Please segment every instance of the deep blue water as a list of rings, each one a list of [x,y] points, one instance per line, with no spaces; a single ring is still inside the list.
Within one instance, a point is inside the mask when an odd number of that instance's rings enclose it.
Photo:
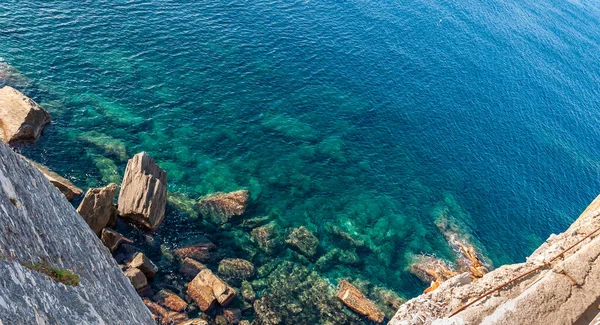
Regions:
[[[319,237],[321,256],[337,244],[326,228],[334,225],[366,241],[372,250],[360,253],[361,263],[319,271],[332,280],[349,275],[386,286],[407,297],[418,294],[425,286],[405,271],[412,253],[425,253],[448,257],[448,249],[432,222],[446,208],[495,265],[521,261],[551,233],[563,231],[599,192],[600,160],[600,5],[594,2],[554,0],[538,1],[439,1],[340,0],[304,1],[24,1],[6,0],[0,3],[0,73],[0,80],[20,89],[50,111],[54,121],[37,144],[23,148],[23,152],[69,178],[82,188],[119,181],[128,157],[145,149],[169,174],[169,191],[182,193],[193,199],[212,192],[249,188],[253,199],[247,217],[268,215],[283,229],[304,224]],[[231,240],[231,229],[210,229],[170,207],[166,227],[157,234],[173,245],[207,231],[229,255],[249,256]]]

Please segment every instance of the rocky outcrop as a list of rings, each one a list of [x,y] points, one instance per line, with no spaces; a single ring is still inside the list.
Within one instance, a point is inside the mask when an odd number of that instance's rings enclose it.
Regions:
[[[39,170],[62,194],[70,201],[76,196],[80,195],[84,192],[82,190],[74,185],[68,180],[63,177],[52,171],[47,167],[22,156],[21,156]]]
[[[410,300],[401,306],[389,325],[461,324],[538,324],[542,325],[565,324],[588,324],[598,313],[598,293],[600,289],[600,195],[592,203],[565,233],[550,236],[524,263],[502,266],[478,278],[474,278],[468,272],[457,275],[440,284],[436,290]],[[474,302],[469,306],[465,306],[469,302]]]
[[[235,290],[215,275],[208,269],[203,269],[188,285],[187,293],[197,304],[202,311],[208,311],[217,303],[226,308],[232,301],[235,298],[236,294]]]
[[[232,216],[239,216],[243,214],[247,206],[247,201],[249,197],[249,192],[246,190],[240,190],[228,193],[218,192],[210,194],[201,198],[196,205],[197,210],[204,216],[210,216],[214,222],[220,224],[228,222]]]
[[[310,231],[303,226],[293,229],[289,235],[286,243],[306,256],[311,257],[315,255],[318,247],[319,241]]]
[[[110,220],[116,217],[117,210],[113,202],[117,189],[117,184],[112,183],[102,188],[91,188],[86,192],[85,196],[77,209],[77,211],[94,232],[99,236],[101,235],[102,229],[108,225]]]
[[[379,308],[354,286],[345,280],[340,280],[338,284],[338,289],[336,295],[343,303],[351,309],[377,323],[381,323],[385,316]]]
[[[32,100],[17,90],[8,86],[4,86],[0,91],[0,139],[6,143],[13,144],[24,142],[35,142],[41,134],[46,124],[50,123],[50,117],[49,113]]]
[[[0,229],[0,298],[0,323],[9,324],[154,324],[151,315],[108,251],[62,194],[34,167],[16,154],[0,141]],[[78,285],[70,286],[24,265],[35,265],[40,263],[51,269],[70,270],[80,279]]]
[[[135,155],[128,163],[121,186],[118,203],[119,214],[121,217],[132,221],[151,230],[155,230],[159,227],[165,216],[167,188],[166,190],[167,173],[154,163],[153,159],[144,152]]]

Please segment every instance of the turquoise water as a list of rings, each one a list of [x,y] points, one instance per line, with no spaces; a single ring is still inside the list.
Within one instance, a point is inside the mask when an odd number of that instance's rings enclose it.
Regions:
[[[418,294],[427,286],[406,271],[412,254],[425,253],[450,258],[450,251],[433,222],[443,212],[455,218],[494,265],[521,261],[551,233],[563,231],[600,191],[600,86],[600,5],[575,1],[413,1],[266,1],[26,1],[4,0],[0,5],[0,81],[22,90],[51,112],[53,121],[38,144],[22,148],[23,153],[43,163],[83,188],[120,181],[128,157],[145,149],[169,173],[168,189],[194,199],[212,192],[249,188],[252,199],[246,218],[268,216],[283,229],[304,225],[320,238],[319,257],[341,244],[330,229],[335,226],[366,242],[367,248],[356,252],[361,260],[317,270],[331,281],[341,277],[360,278],[391,289],[407,298]],[[244,242],[235,241],[241,230],[236,224],[219,229],[170,205],[165,224],[155,236],[169,247],[207,233],[226,255],[250,258]],[[251,257],[259,265],[264,256]],[[303,262],[312,269],[314,260]]]

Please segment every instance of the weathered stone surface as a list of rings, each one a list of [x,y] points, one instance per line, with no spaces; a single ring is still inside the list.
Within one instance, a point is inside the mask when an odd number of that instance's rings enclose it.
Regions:
[[[336,295],[343,303],[351,309],[377,323],[381,323],[385,317],[383,312],[379,308],[354,286],[345,280],[340,280],[338,284],[338,289]]]
[[[43,130],[44,126],[50,122],[50,117],[49,113],[32,100],[17,90],[9,86],[4,86],[0,91],[0,139],[6,143],[13,144],[21,142],[27,142],[31,143],[37,141]]]
[[[600,286],[600,232],[576,245],[576,243],[595,231],[600,227],[600,195],[591,204],[566,232],[558,235],[552,235],[524,263],[502,266],[474,280],[468,273],[458,275],[442,283],[437,290],[412,299],[401,306],[389,325],[467,324],[536,324],[543,325],[589,323],[595,314],[590,315],[589,311],[597,309]],[[565,256],[555,259],[551,264],[505,287],[452,317],[449,317],[468,301],[472,301],[490,290],[503,284],[553,259],[570,246],[574,246]]]
[[[178,325],[206,325],[210,324],[205,320],[200,318],[196,318],[180,323],[176,324]]]
[[[136,290],[140,290],[148,285],[148,282],[146,277],[142,271],[136,268],[128,268],[124,273],[127,278],[131,281],[131,283]]]
[[[126,171],[121,186],[118,203],[119,214],[121,217],[132,221],[151,230],[155,230],[159,227],[165,216],[167,188],[166,190],[167,173],[154,163],[154,160],[144,152],[140,152],[128,161]]]
[[[64,197],[37,169],[17,155],[0,141],[0,225],[0,255],[6,257],[0,261],[0,301],[5,302],[0,304],[0,320],[4,324],[73,324],[154,324],[151,315],[110,254],[71,205]],[[68,286],[53,280],[44,274],[23,267],[21,263],[36,263],[43,261],[52,267],[71,270],[81,278],[78,286]]]
[[[317,238],[307,229],[303,226],[293,229],[289,235],[286,243],[299,251],[303,254],[310,257],[315,255],[316,253],[319,242]]]
[[[151,301],[147,299],[144,299],[144,303],[151,312],[156,323],[162,325],[167,325],[180,324],[189,320],[185,314],[167,310],[158,304]]]
[[[250,262],[246,260],[237,258],[233,259],[223,259],[219,264],[218,269],[219,274],[223,276],[227,279],[231,278],[239,280],[245,280],[251,278],[255,272],[254,265]]]
[[[235,290],[215,275],[208,269],[203,269],[188,285],[188,293],[203,311],[209,310],[213,306],[215,301],[219,303],[222,307],[227,307],[236,296]]]
[[[162,306],[176,312],[183,312],[187,308],[188,304],[181,298],[174,293],[168,290],[160,290],[154,298],[154,300]]]
[[[211,251],[215,251],[217,247],[207,237],[203,236],[199,236],[192,241],[186,242],[184,247],[174,250],[174,252],[180,259],[191,258],[200,261],[205,262],[209,261],[211,257]]]
[[[239,216],[243,214],[246,208],[249,195],[248,190],[239,190],[228,193],[218,192],[210,194],[201,198],[197,204],[196,207],[203,216],[210,216],[215,223],[227,223],[232,216]]]
[[[201,271],[207,267],[203,264],[191,258],[185,258],[182,262],[182,264],[180,268],[180,273],[181,273],[187,278],[191,280],[192,279]]]
[[[74,185],[68,180],[63,177],[52,171],[47,167],[22,156],[21,156],[39,170],[55,187],[61,191],[66,198],[70,201],[76,196],[80,195],[84,192]]]
[[[150,280],[154,279],[158,271],[158,267],[143,253],[138,253],[129,264],[129,267],[138,269],[143,272],[146,277]]]
[[[104,228],[101,233],[101,238],[102,242],[111,252],[115,252],[119,248],[121,244],[126,243],[131,243],[132,241],[124,237],[124,236],[113,230],[108,228]]]
[[[279,239],[279,233],[277,225],[274,223],[269,223],[269,224],[262,226],[256,228],[251,231],[251,237],[252,241],[256,243],[260,249],[268,254],[272,254],[276,252],[281,243]]]
[[[77,211],[94,232],[99,236],[101,235],[102,229],[106,227],[111,219],[115,216],[117,212],[113,202],[117,189],[117,184],[112,183],[102,188],[91,188],[86,192],[85,196],[77,209]]]

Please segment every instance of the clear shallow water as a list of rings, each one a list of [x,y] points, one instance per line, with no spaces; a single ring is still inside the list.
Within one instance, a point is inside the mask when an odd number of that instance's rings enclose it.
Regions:
[[[433,223],[441,211],[449,211],[474,238],[476,245],[497,265],[522,260],[551,233],[563,231],[599,192],[600,53],[600,7],[596,4],[562,1],[261,1],[77,1],[5,1],[0,3],[0,54],[12,77],[0,79],[22,90],[50,111],[54,121],[37,145],[23,148],[24,153],[68,177],[83,188],[120,180],[128,157],[145,149],[169,174],[169,190],[195,198],[213,192],[248,188],[253,196],[247,217],[268,215],[283,229],[304,225],[320,237],[320,256],[339,244],[329,230],[334,225],[367,242],[371,249],[359,251],[360,263],[319,270],[332,280],[350,275],[390,288],[407,298],[421,292],[425,285],[405,271],[412,253],[428,253],[450,258],[449,250]],[[234,227],[216,231],[170,206],[166,223],[157,235],[171,245],[207,232],[228,255],[248,256],[235,242]]]

